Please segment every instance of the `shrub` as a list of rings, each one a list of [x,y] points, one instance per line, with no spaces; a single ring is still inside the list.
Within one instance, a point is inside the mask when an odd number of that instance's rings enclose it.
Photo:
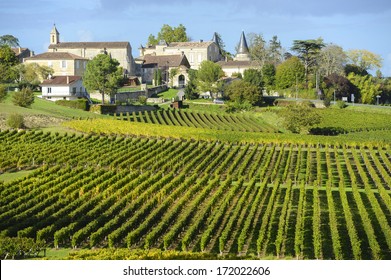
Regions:
[[[320,123],[321,119],[320,115],[317,113],[316,109],[312,108],[313,104],[309,102],[304,102],[300,104],[293,104],[285,108],[281,113],[284,120],[285,128],[294,133],[308,133],[309,128]]]
[[[87,100],[83,99],[80,99],[76,100],[59,100],[55,101],[56,104],[67,107],[76,109],[80,109],[86,111],[88,111],[89,108]]]
[[[33,102],[34,104],[34,95],[33,91],[29,88],[22,88],[21,90],[13,93],[13,96],[12,101],[14,105],[24,107],[30,107]]]
[[[5,99],[7,95],[7,89],[4,85],[0,85],[0,102],[3,102]]]
[[[22,115],[15,113],[14,114],[10,114],[7,119],[7,125],[12,128],[17,129],[25,128],[24,127],[24,119]]]
[[[345,101],[338,100],[336,103],[337,108],[342,109],[348,106],[346,105]]]

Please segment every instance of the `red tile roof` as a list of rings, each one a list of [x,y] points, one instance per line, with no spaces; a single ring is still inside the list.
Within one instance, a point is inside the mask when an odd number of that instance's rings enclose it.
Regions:
[[[77,60],[75,59],[84,60],[88,60],[87,58],[83,58],[83,57],[72,54],[65,52],[48,52],[40,54],[27,58],[24,60]]]
[[[72,84],[77,81],[82,79],[82,77],[78,76],[54,76],[50,79],[44,80],[41,85],[68,85]]]

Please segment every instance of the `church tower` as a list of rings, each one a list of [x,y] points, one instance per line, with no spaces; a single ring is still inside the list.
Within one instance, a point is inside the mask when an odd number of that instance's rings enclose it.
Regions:
[[[50,42],[51,46],[53,44],[58,44],[60,41],[59,35],[60,35],[57,29],[56,28],[55,23],[50,33]]]
[[[241,36],[237,53],[234,59],[236,61],[249,61],[251,60],[249,51],[245,35],[243,30]]]

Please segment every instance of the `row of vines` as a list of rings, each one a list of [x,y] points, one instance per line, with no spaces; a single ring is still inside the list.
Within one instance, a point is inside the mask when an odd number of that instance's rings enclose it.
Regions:
[[[187,110],[159,110],[155,111],[144,111],[129,113],[120,113],[115,115],[115,119],[137,122],[155,124],[179,126],[198,128],[206,128],[210,129],[234,131],[255,132],[275,132],[276,129],[264,122],[262,122],[256,118],[245,115],[227,114],[218,114],[204,113]]]
[[[91,136],[63,136],[44,133],[2,131],[0,135],[0,170],[36,169],[29,176],[8,183],[0,182],[0,232],[3,237],[32,238],[56,247],[90,248],[94,247],[111,248],[155,249],[243,256],[312,259],[391,259],[391,154],[389,150],[362,147],[283,144],[243,144],[146,138],[114,138]]]

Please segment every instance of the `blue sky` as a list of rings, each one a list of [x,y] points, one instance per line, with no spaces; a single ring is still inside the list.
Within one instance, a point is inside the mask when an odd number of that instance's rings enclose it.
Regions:
[[[157,34],[164,23],[175,27],[182,23],[187,29],[188,35],[194,40],[210,40],[215,31],[220,33],[228,51],[234,53],[242,31],[246,33],[260,33],[268,40],[277,35],[284,48],[289,51],[294,40],[314,39],[322,37],[326,43],[331,43],[341,46],[344,50],[355,49],[365,49],[380,55],[383,59],[383,66],[381,70],[385,76],[391,76],[391,0],[329,0],[325,1],[305,0],[249,0],[245,1],[231,0],[143,0],[78,0],[20,0],[16,1],[0,0],[0,35],[11,34],[18,38],[22,47],[27,47],[34,50],[36,54],[45,52],[49,43],[49,34],[55,22],[62,42],[85,41],[129,41],[132,46],[134,58],[138,56],[138,49],[141,44],[145,45],[149,34]]]

